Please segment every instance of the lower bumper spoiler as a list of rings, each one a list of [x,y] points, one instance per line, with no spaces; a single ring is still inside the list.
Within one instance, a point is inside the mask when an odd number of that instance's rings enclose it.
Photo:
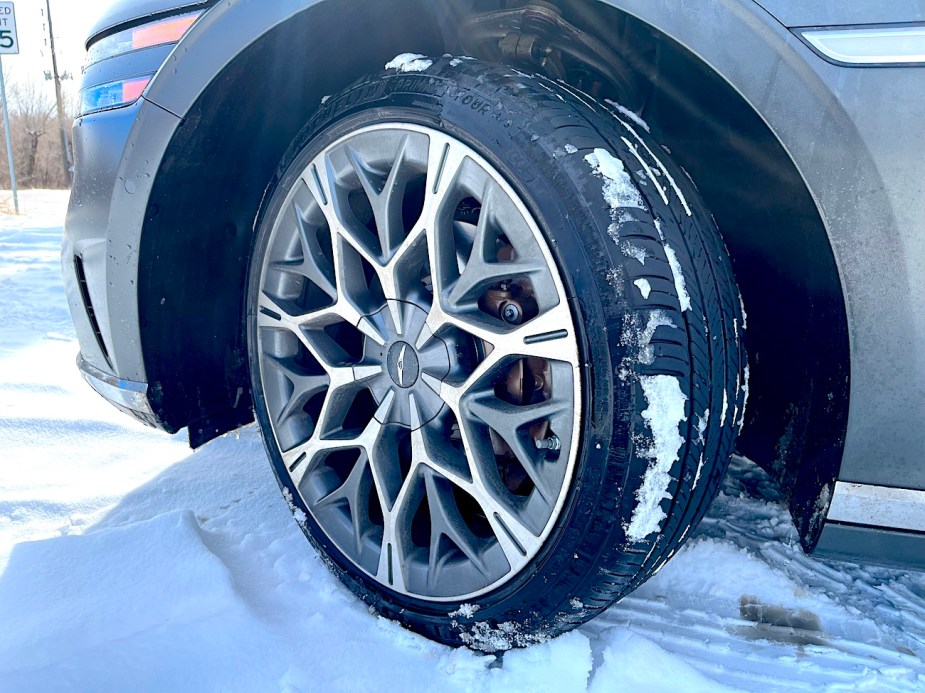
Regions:
[[[145,424],[157,428],[163,428],[154,413],[148,399],[148,384],[122,379],[102,371],[90,364],[79,354],[77,358],[77,365],[83,377],[93,389],[105,399],[117,408]]]

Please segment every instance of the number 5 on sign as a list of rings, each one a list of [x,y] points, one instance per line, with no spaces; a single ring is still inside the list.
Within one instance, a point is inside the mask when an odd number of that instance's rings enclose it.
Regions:
[[[15,19],[14,7],[14,2],[0,2],[0,55],[7,54],[19,54],[19,49]]]

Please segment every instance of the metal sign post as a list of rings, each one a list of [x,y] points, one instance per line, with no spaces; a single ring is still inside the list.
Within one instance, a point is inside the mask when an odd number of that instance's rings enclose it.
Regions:
[[[11,131],[4,77],[2,69],[2,54],[18,54],[19,50],[13,2],[0,2],[0,99],[2,99],[2,110],[6,144],[14,205],[16,214],[19,214],[18,194],[15,173],[15,167],[13,155]]]

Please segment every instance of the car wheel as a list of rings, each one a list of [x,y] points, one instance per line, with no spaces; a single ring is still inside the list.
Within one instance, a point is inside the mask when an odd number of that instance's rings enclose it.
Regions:
[[[256,414],[276,476],[304,532],[340,579],[375,610],[437,641],[494,651],[538,641],[585,622],[653,574],[678,548],[716,493],[733,447],[746,393],[740,301],[721,237],[685,174],[657,147],[643,125],[559,83],[470,59],[421,59],[364,79],[326,101],[291,145],[258,217],[247,302],[249,352]]]

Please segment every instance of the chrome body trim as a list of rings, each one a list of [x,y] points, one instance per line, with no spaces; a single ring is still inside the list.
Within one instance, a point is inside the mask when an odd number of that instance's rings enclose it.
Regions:
[[[799,35],[815,50],[824,57],[839,64],[850,65],[905,65],[925,63],[925,26],[909,26],[903,27],[885,26],[831,29],[810,29],[798,31]]]
[[[828,522],[837,522],[917,532],[925,532],[925,491],[837,481],[827,518]]]
[[[78,355],[77,364],[81,374],[91,387],[106,400],[118,406],[149,416],[153,417],[154,415],[147,397],[148,384],[122,379],[102,371],[88,363],[82,356]]]

